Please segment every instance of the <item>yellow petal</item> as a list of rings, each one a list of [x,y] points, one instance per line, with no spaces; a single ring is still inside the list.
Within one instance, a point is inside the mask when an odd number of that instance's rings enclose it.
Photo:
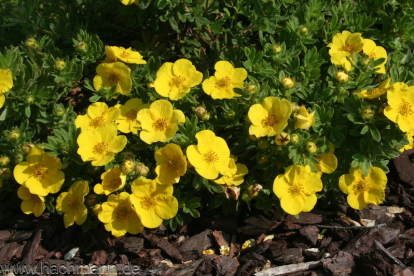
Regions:
[[[281,198],[281,206],[284,211],[292,215],[296,215],[303,211],[304,204],[304,200],[302,196],[292,196],[292,195],[288,193]]]
[[[367,204],[364,199],[364,194],[362,193],[357,194],[353,193],[350,193],[347,198],[347,201],[350,207],[351,207],[358,210],[364,209],[367,205]]]
[[[231,78],[234,74],[234,68],[232,64],[230,62],[226,61],[218,61],[215,65],[214,67],[216,71],[215,73],[215,77],[218,79],[224,78],[225,77],[229,77]]]
[[[13,79],[11,73],[5,70],[1,69],[0,70],[0,94],[8,92],[13,86]]]
[[[17,182],[22,185],[23,184],[27,181],[29,177],[32,172],[32,170],[30,170],[28,166],[30,164],[27,162],[22,162],[18,164],[17,164],[14,169],[13,174],[16,181]]]
[[[161,201],[160,199],[155,206],[155,209],[158,216],[163,219],[167,220],[173,218],[177,214],[178,210],[178,202],[176,198],[172,196],[164,196],[166,197],[161,197]]]

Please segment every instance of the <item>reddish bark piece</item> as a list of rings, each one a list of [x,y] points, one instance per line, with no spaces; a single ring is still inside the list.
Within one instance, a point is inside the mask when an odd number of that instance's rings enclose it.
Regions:
[[[16,253],[19,249],[21,249],[19,245],[15,242],[11,242],[13,243],[7,243],[1,248],[0,253],[0,263],[3,264],[9,264],[11,259]]]
[[[36,234],[31,242],[27,244],[28,248],[27,252],[24,255],[22,262],[22,265],[29,265],[33,264],[35,256],[37,250],[41,240],[42,232],[43,231],[39,230],[36,233]]]
[[[304,258],[302,254],[302,249],[298,248],[289,248],[281,255],[274,259],[274,262],[279,265],[283,265],[299,263],[304,261]]]
[[[414,186],[414,167],[409,157],[410,155],[414,154],[414,149],[410,149],[412,150],[405,151],[397,157],[391,160],[397,172],[399,180],[400,180],[406,184],[413,186]]]
[[[309,226],[306,226],[300,229],[300,234],[306,238],[315,246],[318,240],[319,228],[313,225]]]
[[[116,246],[122,249],[127,252],[135,254],[137,254],[143,249],[143,245],[144,241],[142,238],[132,237],[123,237],[122,239],[116,242]]]
[[[121,264],[128,264],[128,259],[126,255],[122,254],[120,255],[119,256],[121,260]]]
[[[326,248],[326,252],[330,254],[330,257],[334,257],[340,250],[339,248],[342,243],[341,241],[336,241],[338,242],[331,242]]]
[[[106,263],[107,257],[108,257],[106,252],[103,250],[100,250],[93,252],[90,263],[97,265],[104,265]]]
[[[222,231],[219,231],[215,230],[214,232],[213,230],[213,235],[215,238],[218,245],[219,246],[229,246],[231,239],[231,235]]]
[[[286,251],[287,247],[287,242],[284,240],[273,240],[270,244],[267,251],[266,250],[266,254],[269,258],[273,259],[282,255]]]
[[[10,238],[11,234],[11,232],[7,230],[1,230],[0,233],[0,246],[3,245],[4,242]]]
[[[331,243],[332,239],[332,237],[328,237],[330,236],[327,237],[323,237],[321,241],[320,242],[320,246],[318,247],[322,248],[327,246]]]
[[[107,250],[107,259],[106,264],[113,264],[113,262],[117,255],[116,251],[114,247],[112,247]]]
[[[342,251],[340,251],[334,258],[330,258],[328,259],[322,260],[322,265],[325,271],[331,275],[338,275],[343,274],[347,275],[352,273],[355,268],[355,263],[354,259],[352,255],[346,252]]]
[[[242,276],[252,275],[255,271],[257,267],[263,267],[266,263],[266,259],[262,256],[253,252],[254,253],[249,253],[239,258],[239,261],[241,265],[238,267],[237,274],[235,275]]]
[[[404,259],[405,258],[406,246],[403,244],[396,244],[392,246],[388,248],[387,247],[387,251],[395,257],[400,259]]]
[[[192,237],[187,240],[186,239],[178,249],[182,256],[184,260],[194,260],[200,257],[201,256],[203,251],[209,248],[213,245],[210,236],[212,232],[209,228],[201,233]]]
[[[375,224],[379,224],[388,223],[392,221],[392,218],[386,215],[388,206],[377,206],[370,204],[367,208],[357,211],[360,217],[360,219],[364,219],[375,220]]]
[[[176,276],[190,276],[194,275],[195,272],[199,266],[203,261],[203,259],[200,259],[195,261],[184,265],[180,267],[181,268],[176,271]]]
[[[145,231],[142,231],[141,234],[154,245],[158,247],[169,256],[177,260],[182,261],[184,260],[182,256],[176,247],[174,247],[168,240],[161,238],[160,238],[155,235]]]
[[[319,224],[326,220],[326,215],[309,213],[302,213],[299,215],[299,219],[296,219],[296,217],[291,215],[287,215],[284,221],[284,227],[289,230],[301,229],[302,225],[306,225]]]
[[[219,256],[221,257],[217,257],[214,261],[215,266],[216,264],[217,274],[217,275],[226,276],[231,276],[235,275],[240,264],[236,259],[228,257],[229,256]]]
[[[309,250],[304,250],[303,252],[304,258],[305,256],[306,261],[316,261],[321,259],[325,253],[321,251],[317,252]]]
[[[410,267],[411,268],[406,268],[406,269],[394,275],[395,276],[414,276],[414,268]]]

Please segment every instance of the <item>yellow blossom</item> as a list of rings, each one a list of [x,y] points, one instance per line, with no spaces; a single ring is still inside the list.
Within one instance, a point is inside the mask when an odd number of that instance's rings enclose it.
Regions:
[[[406,133],[407,138],[409,142],[405,147],[401,148],[400,151],[403,152],[406,150],[409,150],[413,148],[414,146],[414,142],[413,135],[414,137],[413,133]]]
[[[301,106],[298,112],[294,114],[295,122],[295,127],[297,128],[309,130],[309,129],[315,122],[315,120],[314,115],[315,111],[309,114],[305,107],[306,106]]]
[[[105,172],[101,175],[102,183],[103,184],[96,184],[94,188],[94,192],[97,194],[103,194],[108,195],[123,188],[126,182],[126,176],[119,167],[119,165],[117,165]]]
[[[254,246],[256,245],[256,241],[254,239],[250,239],[248,240],[247,240],[243,243],[242,248],[243,250]]]
[[[285,77],[284,79],[283,77],[281,84],[282,82],[283,87],[290,89],[291,88],[294,86],[294,80],[293,80],[289,77]]]
[[[369,39],[363,39],[363,53],[368,55],[370,59],[374,59],[375,60],[381,58],[385,58],[385,61],[380,65],[374,68],[379,69],[376,73],[386,74],[385,65],[387,61],[387,54],[386,50],[382,47],[381,46],[377,46],[375,42],[373,40]]]
[[[164,97],[167,97],[175,101],[183,98],[186,94],[190,92],[191,88],[200,84],[204,75],[201,72],[197,71],[195,66],[189,60],[185,59],[180,59],[173,63],[169,62],[164,63],[157,72],[157,77],[154,83],[154,87],[157,93]]]
[[[139,5],[139,0],[119,0],[125,5],[129,5],[134,4]],[[149,0],[150,3],[152,0]]]
[[[228,246],[224,246],[224,245],[220,247],[220,253],[221,255],[225,255],[225,256],[229,255],[230,251],[230,247]]]
[[[158,183],[168,185],[180,182],[179,181],[181,175],[182,176],[186,173],[187,167],[186,157],[183,154],[182,150],[178,145],[171,143],[162,148],[158,149],[155,153],[155,159],[159,165],[154,169],[157,174],[157,178],[155,179]]]
[[[85,221],[87,217],[87,209],[84,203],[84,198],[89,192],[89,185],[87,181],[78,180],[72,184],[68,191],[60,194],[56,200],[56,210],[60,212],[64,212],[64,223],[66,228],[74,224],[75,220],[78,225],[82,225]]]
[[[286,169],[285,174],[277,176],[274,181],[273,190],[277,197],[280,199],[281,205],[284,211],[292,215],[296,215],[302,212],[308,212],[313,209],[317,201],[315,193],[321,191],[323,187],[323,185],[319,175],[300,165],[291,165]]]
[[[354,93],[359,97],[364,99],[371,100],[377,98],[381,96],[385,93],[391,88],[391,83],[390,85],[391,79],[392,78],[389,78],[385,80],[376,88],[368,90],[364,90],[359,93]]]
[[[179,110],[173,110],[173,106],[169,101],[165,100],[159,100],[152,103],[149,109],[142,109],[138,112],[137,117],[138,120],[141,124],[142,129],[140,133],[140,138],[149,145],[155,142],[166,142],[172,139],[175,135],[178,129],[178,124],[183,124],[185,121],[185,117],[183,112]]]
[[[384,190],[387,183],[387,178],[383,170],[377,167],[369,168],[368,176],[364,176],[362,170],[358,168],[350,168],[349,174],[345,174],[340,177],[339,182],[339,187],[343,193],[348,194],[347,201],[350,207],[360,210],[365,208],[369,204],[373,204],[378,205],[383,202],[385,198],[385,194]]]
[[[255,104],[250,107],[248,114],[248,116],[252,124],[249,129],[249,134],[254,135],[258,138],[266,136],[274,136],[284,130],[288,123],[288,119],[292,112],[292,108],[290,103],[286,100],[281,100],[276,97],[268,97],[263,100],[261,104]]]
[[[103,102],[95,102],[88,107],[87,114],[83,115],[78,115],[75,121],[76,128],[80,128],[83,130],[89,130],[87,129],[95,130],[104,125],[109,124],[114,124],[116,119],[117,119],[121,112],[118,108],[114,107],[108,108],[107,104]]]
[[[37,217],[39,217],[43,212],[45,208],[44,198],[45,197],[30,193],[29,189],[23,186],[20,186],[17,192],[19,198],[23,200],[21,204],[21,209],[24,213],[28,215],[32,213]]]
[[[93,82],[95,90],[99,90],[102,86],[111,87],[114,85],[117,85],[115,92],[120,94],[127,95],[131,92],[132,88],[132,81],[130,75],[130,70],[124,63],[120,62],[116,62],[114,63],[103,63],[98,65],[96,69],[97,74],[94,78]]]
[[[198,174],[207,179],[216,179],[219,175],[219,173],[225,176],[231,176],[235,174],[237,170],[237,166],[231,166],[230,151],[226,142],[223,138],[217,136],[210,130],[202,130],[195,135],[198,141],[198,145],[192,145],[187,148],[187,157],[196,170]]]
[[[244,89],[244,81],[247,77],[247,71],[243,68],[234,68],[230,62],[226,61],[218,61],[215,65],[215,74],[208,79],[204,80],[202,87],[205,93],[209,95],[214,99],[231,99],[235,97],[240,97],[241,95],[235,93],[233,88],[239,88]]]
[[[132,132],[136,135],[141,126],[137,119],[137,114],[141,109],[145,108],[149,108],[150,104],[142,104],[142,100],[138,98],[134,98],[129,100],[123,105],[114,106],[120,110],[120,114],[116,121],[118,125],[118,130],[124,133],[128,133]]]
[[[414,86],[409,87],[405,84],[397,81],[387,93],[387,97],[389,106],[385,107],[384,111],[384,115],[393,122],[397,123],[400,128],[403,132],[414,132]]]
[[[46,196],[50,193],[57,193],[63,185],[65,178],[65,174],[61,171],[62,165],[61,160],[57,157],[51,156],[38,147],[33,147],[28,154],[26,162],[22,162],[16,165],[13,173],[16,181],[23,186],[29,189],[30,193],[42,196]]]
[[[13,79],[11,73],[6,70],[0,69],[0,108],[4,105],[5,99],[4,93],[8,92],[13,86]]]
[[[105,63],[113,63],[119,61],[121,61],[132,64],[145,64],[147,63],[144,59],[143,61],[143,57],[139,52],[135,51],[133,51],[130,46],[130,48],[126,49],[124,47],[108,46],[106,48],[106,59],[102,62]]]
[[[103,126],[96,130],[88,130],[82,131],[77,140],[79,146],[78,153],[81,157],[84,162],[91,161],[93,166],[102,166],[107,164],[114,159],[115,154],[123,150],[127,143],[127,139],[124,135],[117,136],[117,128],[114,124],[109,124]]]
[[[109,195],[108,200],[101,205],[102,210],[98,214],[98,219],[103,222],[106,230],[111,232],[115,237],[119,237],[126,234],[127,232],[131,234],[137,234],[142,231],[144,227],[141,222],[141,221],[132,204],[131,199],[131,195],[125,192],[115,195],[113,194]]]
[[[146,227],[151,228],[156,228],[161,224],[164,219],[167,220],[175,217],[178,211],[178,201],[173,195],[173,185],[159,185],[156,181],[148,179],[143,179],[137,178],[131,186],[132,195],[131,196],[131,200],[136,211],[141,220],[142,224]]]
[[[246,165],[239,163],[234,163],[237,161],[233,158],[231,158],[230,167],[232,167],[236,166],[236,172],[234,175],[230,176],[224,176],[214,181],[215,183],[230,186],[238,186],[244,182],[243,176],[247,175],[249,171]]]
[[[334,147],[330,142],[330,149],[329,153],[323,152],[323,154],[319,156],[315,155],[312,157],[315,157],[320,162],[319,164],[315,163],[312,164],[316,167],[316,168],[318,172],[320,172],[328,174],[332,173],[336,170],[338,163],[336,156],[332,153],[334,153]]]
[[[335,64],[337,67],[341,67],[347,70],[351,70],[352,68],[351,63],[345,58],[348,57],[353,61],[353,53],[358,54],[363,48],[363,39],[360,33],[355,33],[353,34],[348,31],[344,31],[341,33],[337,33],[333,38],[332,42],[326,46],[330,48],[329,53],[331,57],[331,62]]]

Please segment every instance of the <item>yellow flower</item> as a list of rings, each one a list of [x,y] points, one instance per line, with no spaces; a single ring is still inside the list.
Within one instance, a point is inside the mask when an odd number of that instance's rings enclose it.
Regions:
[[[119,165],[117,165],[105,172],[101,175],[102,183],[103,184],[96,184],[94,187],[94,192],[97,194],[103,194],[108,195],[123,188],[126,182],[126,175],[122,173],[121,168],[120,170]]]
[[[120,109],[120,115],[116,121],[118,125],[118,130],[124,133],[128,133],[132,132],[136,135],[141,126],[137,119],[137,114],[141,109],[145,108],[149,108],[150,104],[142,104],[142,100],[138,98],[134,98],[129,100],[123,105],[116,105],[115,107]]]
[[[187,157],[196,170],[198,174],[207,179],[216,179],[220,174],[230,177],[235,174],[237,170],[236,166],[231,166],[230,151],[226,142],[223,138],[216,136],[211,130],[202,130],[195,135],[198,141],[198,146],[192,145],[187,148]]]
[[[113,85],[117,85],[115,92],[120,94],[127,95],[131,92],[132,88],[132,81],[130,77],[130,71],[128,67],[123,63],[119,62],[113,63],[105,63],[99,64],[97,68],[96,67],[97,74],[94,78],[93,82],[95,90],[99,90],[103,86],[112,87]]]
[[[189,60],[185,59],[180,59],[173,63],[167,62],[162,65],[157,72],[157,77],[154,83],[154,87],[157,93],[162,96],[170,98],[172,100],[178,100],[183,98],[186,94],[190,92],[191,88],[201,83],[203,76],[201,72],[197,71],[195,66]]]
[[[208,79],[204,80],[202,87],[205,93],[209,95],[214,99],[231,99],[235,97],[240,97],[241,95],[235,93],[233,88],[239,88],[244,89],[244,81],[247,77],[247,71],[243,68],[234,68],[230,62],[226,61],[218,61],[215,65],[215,74]]]
[[[296,215],[302,212],[308,212],[313,209],[317,201],[316,192],[322,191],[323,185],[319,176],[302,166],[298,165],[291,165],[286,170],[284,175],[278,175],[274,181],[273,190],[276,195],[281,201],[281,206],[284,211],[292,215]]]
[[[84,198],[89,192],[89,186],[87,181],[78,180],[72,184],[68,191],[60,194],[56,200],[56,210],[64,213],[64,223],[66,228],[74,224],[75,220],[78,225],[82,225],[85,221],[87,217],[88,212],[86,207],[84,203]]]
[[[370,59],[374,59],[375,60],[381,58],[385,58],[385,62],[375,68],[378,69],[377,73],[386,74],[385,65],[387,61],[387,54],[386,50],[382,47],[380,46],[376,46],[376,44],[373,40],[369,39],[363,39],[363,53],[368,55]]]
[[[215,183],[230,186],[238,186],[244,182],[243,176],[247,175],[249,171],[246,165],[239,163],[235,163],[236,161],[235,159],[231,158],[230,167],[232,167],[236,166],[236,171],[234,175],[230,176],[224,176],[214,181]]]
[[[173,110],[173,106],[169,101],[165,100],[159,100],[152,103],[149,109],[143,109],[138,112],[137,117],[138,120],[141,124],[142,129],[140,133],[140,138],[148,144],[151,144],[158,141],[162,142],[166,142],[172,139],[175,135],[178,129],[178,124],[183,124],[185,121],[185,117],[183,112],[179,110]]]
[[[334,153],[334,147],[330,142],[330,149],[329,153],[324,152],[321,156],[319,156],[315,155],[314,157],[320,162],[319,164],[315,163],[312,164],[316,167],[316,168],[318,172],[329,174],[335,171],[337,167],[338,163],[336,156],[332,153]]]
[[[107,164],[114,159],[115,154],[123,150],[127,143],[127,139],[124,135],[117,136],[117,128],[114,124],[109,124],[103,126],[96,130],[90,130],[82,131],[77,140],[79,146],[78,153],[81,157],[84,162],[91,161],[93,166],[102,166]]]
[[[136,64],[145,64],[147,63],[144,59],[143,61],[143,57],[139,52],[135,51],[133,51],[130,46],[130,48],[126,49],[124,47],[108,46],[106,48],[106,59],[102,62],[105,63],[113,63],[118,61],[119,60],[127,63]]]
[[[331,62],[335,64],[338,67],[342,67],[348,70],[352,69],[351,63],[345,58],[348,57],[353,61],[353,53],[359,53],[363,48],[363,39],[360,33],[355,33],[353,34],[348,31],[344,31],[341,33],[337,33],[333,38],[332,42],[326,46],[332,49],[328,50],[331,57]]]
[[[359,93],[354,93],[359,97],[365,99],[371,100],[379,97],[389,90],[391,87],[391,83],[390,85],[391,79],[392,78],[389,78],[385,80],[376,88],[368,90],[364,90]]]
[[[117,119],[121,112],[119,109],[114,107],[108,108],[107,104],[102,102],[96,102],[91,104],[88,108],[87,114],[83,115],[78,115],[75,121],[76,128],[80,128],[83,130],[89,130],[87,129],[95,130],[100,127],[107,124],[114,124],[116,119]]]
[[[103,222],[106,230],[111,232],[115,237],[118,237],[126,234],[127,232],[131,234],[137,234],[143,230],[144,226],[143,226],[139,217],[132,205],[131,198],[130,194],[123,192],[115,196],[114,194],[109,195],[108,200],[101,205],[102,210],[98,214],[98,219]]]
[[[274,136],[284,130],[288,123],[288,119],[292,112],[292,108],[290,103],[286,100],[281,100],[276,97],[266,97],[261,104],[255,104],[249,108],[248,116],[252,124],[249,129],[249,134],[254,135],[258,138],[266,136]]]
[[[368,176],[364,176],[362,170],[353,168],[350,169],[349,174],[345,174],[340,177],[339,182],[339,187],[343,193],[348,194],[347,201],[350,206],[355,209],[364,209],[367,205],[372,203],[378,205],[383,202],[385,198],[385,194],[384,189],[387,183],[387,178],[385,174],[382,169],[375,167],[369,169]]]
[[[20,186],[17,192],[19,198],[23,200],[21,204],[21,209],[24,213],[28,215],[32,213],[37,217],[39,217],[43,212],[45,208],[44,197],[35,194],[31,194],[28,188],[24,187],[25,186]]]
[[[400,128],[403,132],[414,132],[414,86],[409,87],[405,84],[400,82],[396,82],[392,87],[389,91],[388,89],[387,97],[389,106],[385,107],[384,111],[384,115],[393,122],[397,123]]]
[[[173,185],[161,185],[156,183],[156,181],[148,179],[143,179],[137,178],[131,186],[132,195],[131,196],[131,200],[135,209],[139,216],[143,225],[149,228],[155,228],[162,224],[163,219],[167,220],[175,217],[178,211],[178,201],[173,195]]]
[[[295,122],[295,127],[297,128],[309,130],[309,129],[315,122],[314,114],[315,112],[314,110],[310,115],[305,107],[306,106],[301,106],[298,112],[294,114]]]
[[[158,183],[168,185],[178,183],[181,175],[182,176],[185,174],[187,169],[187,164],[186,159],[181,149],[178,145],[171,143],[162,148],[158,149],[155,153],[155,159],[158,164],[158,166],[154,169],[157,174],[157,178],[155,179]]]
[[[6,70],[0,69],[0,108],[4,105],[5,99],[4,93],[8,92],[13,86],[13,79],[11,73]]]
[[[129,5],[134,4],[139,5],[139,0],[119,0],[125,5]],[[149,0],[150,3],[152,0]]]
[[[61,160],[57,157],[52,156],[37,147],[33,147],[28,154],[26,162],[22,162],[16,165],[13,173],[16,181],[23,186],[29,189],[31,194],[35,194],[41,196],[46,196],[50,193],[57,193],[63,185],[65,178],[64,173],[60,170],[62,166]]]
[[[402,152],[406,151],[404,150],[409,150],[413,148],[414,146],[414,142],[413,135],[414,137],[413,133],[406,133],[407,138],[409,142],[409,144],[408,144],[404,147],[399,150]]]

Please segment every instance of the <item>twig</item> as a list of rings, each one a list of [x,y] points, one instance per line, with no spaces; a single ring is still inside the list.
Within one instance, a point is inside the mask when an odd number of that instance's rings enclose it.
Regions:
[[[324,228],[343,229],[370,229],[382,227],[386,226],[386,223],[382,224],[380,224],[372,226],[350,226],[348,227],[334,226],[320,225],[316,225],[317,227]]]
[[[311,262],[295,264],[281,266],[269,269],[256,273],[255,276],[267,276],[280,275],[284,275],[288,273],[291,273],[303,271],[310,269],[313,269],[320,266],[323,263],[320,261],[315,261]]]

